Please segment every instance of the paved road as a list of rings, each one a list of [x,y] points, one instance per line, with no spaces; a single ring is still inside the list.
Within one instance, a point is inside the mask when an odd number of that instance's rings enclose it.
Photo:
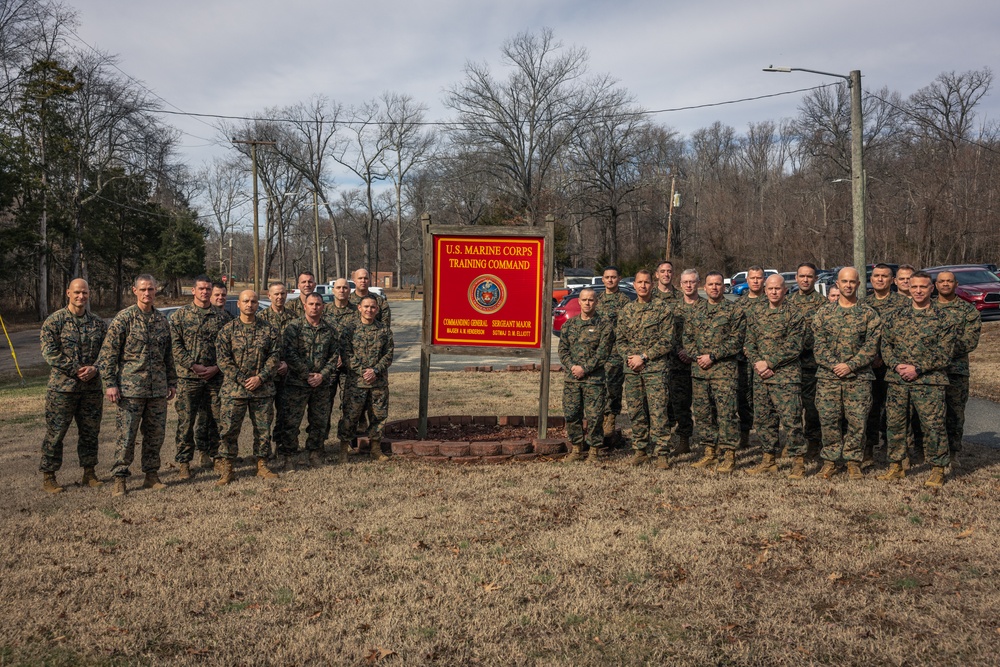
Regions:
[[[398,372],[419,371],[421,306],[421,301],[393,301],[392,306],[395,355],[392,370]],[[1000,447],[1000,405],[984,399],[970,398],[967,410],[965,436],[966,440],[993,447]],[[525,357],[495,356],[491,357],[436,355],[431,358],[431,368],[437,370],[460,370],[473,365],[491,365],[497,368],[512,364],[539,362],[541,355]],[[38,343],[39,330],[12,332],[11,337],[22,369],[43,364]],[[14,364],[5,340],[0,338],[0,377],[7,378],[14,375]],[[551,340],[553,364],[558,362],[557,348],[559,339],[553,336]]]

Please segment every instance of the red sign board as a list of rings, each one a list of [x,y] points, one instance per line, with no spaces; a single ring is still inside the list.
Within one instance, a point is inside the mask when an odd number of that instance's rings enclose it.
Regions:
[[[433,259],[434,291],[432,344],[439,345],[492,346],[537,348],[541,346],[543,306],[544,266],[544,241],[542,237],[459,235],[433,235]]]

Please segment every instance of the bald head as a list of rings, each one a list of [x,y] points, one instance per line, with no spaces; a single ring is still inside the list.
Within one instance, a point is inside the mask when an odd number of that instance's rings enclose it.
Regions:
[[[86,309],[89,302],[89,286],[86,280],[78,278],[71,281],[67,289],[66,293],[68,300],[67,308],[77,316],[82,316]]]
[[[336,306],[341,307],[341,308],[346,306],[349,300],[350,292],[350,287],[346,278],[339,278],[334,283],[332,289]]]
[[[860,282],[859,273],[854,267],[844,267],[839,271],[836,286],[840,292],[838,303],[844,307],[849,307],[854,305],[857,301]]]
[[[949,271],[941,271],[935,280],[935,285],[938,291],[940,301],[950,301],[956,297],[957,280],[955,274]]]
[[[784,280],[779,274],[775,274],[768,277],[764,282],[764,291],[770,305],[775,308],[781,305],[787,292]]]
[[[259,302],[257,293],[253,290],[243,290],[240,294],[238,300],[238,306],[240,313],[240,319],[244,322],[251,322],[255,320]]]

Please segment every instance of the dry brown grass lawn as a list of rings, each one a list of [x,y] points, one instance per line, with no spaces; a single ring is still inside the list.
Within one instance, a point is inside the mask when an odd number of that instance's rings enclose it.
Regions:
[[[994,321],[983,324],[979,346],[970,356],[970,392],[974,395],[989,399],[996,402],[1000,402],[1000,322]]]
[[[164,492],[133,490],[124,501],[70,483],[79,475],[71,452],[60,477],[68,492],[52,498],[40,493],[37,463],[41,434],[42,384],[0,392],[0,463],[6,492],[0,500],[0,597],[4,606],[0,664],[389,664],[680,664],[774,665],[833,664],[995,664],[1000,627],[997,556],[1000,519],[1000,452],[968,444],[967,466],[937,494],[921,487],[926,468],[897,485],[875,481],[758,479],[742,474],[724,480],[683,467],[665,471],[629,468],[620,457],[599,468],[555,462],[465,467],[363,462],[284,474],[276,483],[261,483],[243,466],[235,484],[220,491],[206,474],[181,485],[165,462]],[[436,413],[501,411],[531,415],[537,408],[538,374],[438,374],[431,406]],[[416,377],[394,376],[393,416],[415,415]],[[107,411],[99,472],[107,476],[114,416]],[[173,456],[172,409],[164,461]],[[756,452],[741,455],[742,468]]]

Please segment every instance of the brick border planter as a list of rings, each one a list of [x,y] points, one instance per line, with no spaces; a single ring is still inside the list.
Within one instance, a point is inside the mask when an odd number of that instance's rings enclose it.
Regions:
[[[419,440],[405,438],[405,432],[418,426],[418,419],[404,419],[387,423],[385,427],[386,436],[383,441],[400,460],[434,463],[449,463],[459,465],[496,464],[544,460],[563,455],[569,448],[568,439],[562,438],[530,439],[526,438],[501,441],[457,441]],[[466,425],[470,424],[537,427],[538,416],[448,415],[428,417],[428,426]],[[560,428],[566,426],[564,417],[548,417],[548,428]]]

